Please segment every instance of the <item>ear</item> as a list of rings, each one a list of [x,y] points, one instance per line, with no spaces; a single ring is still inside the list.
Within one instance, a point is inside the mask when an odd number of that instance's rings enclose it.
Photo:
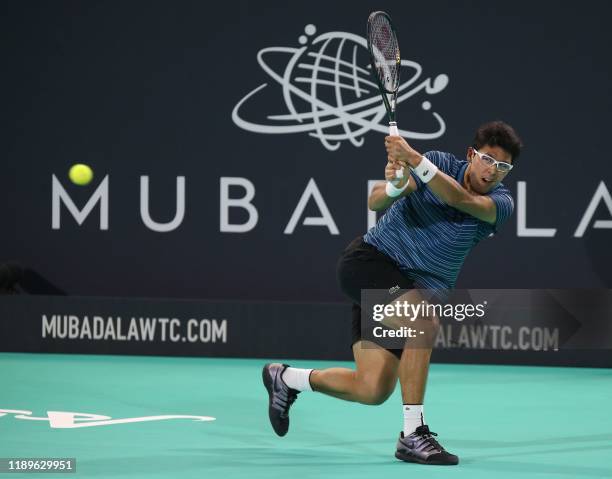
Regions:
[[[473,152],[473,148],[468,146],[466,154],[466,158],[468,162],[471,162],[472,158],[474,154]]]

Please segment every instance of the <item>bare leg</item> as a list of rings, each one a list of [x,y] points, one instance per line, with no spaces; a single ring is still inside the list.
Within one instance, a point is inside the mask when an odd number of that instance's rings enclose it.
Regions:
[[[403,404],[423,404],[425,393],[431,354],[432,350],[429,346],[433,345],[438,329],[439,323],[437,317],[419,317],[413,324],[417,329],[425,332],[425,336],[415,345],[411,345],[409,340],[403,351],[401,358],[398,372],[401,388]],[[419,304],[423,299],[419,291],[414,290],[406,293],[399,299],[407,301],[413,304]]]
[[[402,395],[403,404],[423,404],[429,367],[431,353],[431,349],[418,349],[406,348],[403,352],[400,363],[399,370],[399,376]]]
[[[370,342],[360,341],[353,345],[353,350],[356,366],[356,370],[345,368],[332,368],[321,370],[314,370],[309,379],[314,390],[344,400],[374,405],[383,403],[392,393],[396,386],[399,361],[392,353]]]

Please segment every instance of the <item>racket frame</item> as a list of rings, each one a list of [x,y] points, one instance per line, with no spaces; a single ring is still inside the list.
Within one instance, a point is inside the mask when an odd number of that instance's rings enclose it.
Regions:
[[[397,126],[396,117],[396,104],[400,81],[401,56],[399,46],[396,30],[390,16],[385,11],[374,11],[369,15],[367,23],[367,45],[370,57],[371,68],[384,103],[388,115],[389,125],[389,136],[400,136]],[[397,46],[396,69],[397,73],[396,84],[396,88],[392,91],[387,90],[380,78],[376,67],[376,63],[371,40],[371,32],[373,20],[377,15],[381,15],[385,17],[391,29],[391,33],[395,38],[395,42]],[[396,179],[390,182],[396,186],[404,177],[404,168],[400,168],[396,173]]]
[[[367,25],[367,44],[370,57],[370,62],[373,74],[380,91],[387,112],[390,125],[394,122],[396,127],[396,103],[400,80],[401,55],[399,49],[399,43],[397,37],[397,33],[393,23],[389,15],[383,11],[374,11],[369,15]],[[388,22],[392,33],[398,46],[398,54],[396,59],[397,75],[396,88],[392,91],[387,90],[380,78],[376,68],[376,64],[371,39],[371,29],[373,18],[379,15],[384,16]]]

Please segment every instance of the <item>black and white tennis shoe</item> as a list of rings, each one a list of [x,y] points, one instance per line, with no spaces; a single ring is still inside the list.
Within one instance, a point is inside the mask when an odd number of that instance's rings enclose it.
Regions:
[[[273,428],[277,435],[284,436],[287,432],[289,428],[289,409],[296,399],[299,391],[288,387],[282,379],[282,374],[288,366],[287,364],[274,363],[270,363],[263,366],[262,376],[263,382],[269,394],[269,403],[268,412],[270,421]]]
[[[395,457],[403,461],[429,465],[456,465],[460,462],[458,457],[446,451],[438,442],[434,437],[436,433],[430,431],[428,425],[422,425],[417,428],[415,432],[405,437],[401,431],[397,446]]]

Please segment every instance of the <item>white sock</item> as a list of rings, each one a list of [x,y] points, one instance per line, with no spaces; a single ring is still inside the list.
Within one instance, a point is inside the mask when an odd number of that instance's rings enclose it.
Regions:
[[[309,376],[313,369],[304,369],[288,367],[282,374],[282,379],[287,386],[298,391],[313,391],[309,381]]]
[[[423,404],[404,404],[403,407],[404,423],[404,427],[403,431],[405,437],[413,433],[416,429],[418,427],[425,424],[423,408]]]

